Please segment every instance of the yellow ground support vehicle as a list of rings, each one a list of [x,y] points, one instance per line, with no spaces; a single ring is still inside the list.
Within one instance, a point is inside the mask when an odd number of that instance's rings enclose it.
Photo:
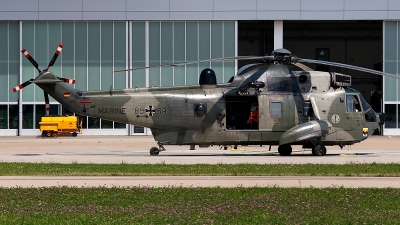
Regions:
[[[60,134],[72,134],[72,136],[76,137],[78,133],[81,134],[82,132],[81,127],[82,129],[82,120],[79,120],[79,118],[75,116],[43,116],[41,120],[41,122],[39,122],[40,126],[40,130],[42,133],[42,137],[56,137]]]

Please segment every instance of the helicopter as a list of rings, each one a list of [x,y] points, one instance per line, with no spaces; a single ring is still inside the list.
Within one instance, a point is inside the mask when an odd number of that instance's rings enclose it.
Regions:
[[[15,93],[33,82],[44,91],[47,111],[49,108],[49,95],[70,111],[79,115],[87,116],[150,128],[153,136],[158,146],[150,148],[150,155],[157,155],[166,150],[165,145],[186,145],[204,147],[218,145],[225,149],[229,146],[266,145],[278,145],[278,153],[282,156],[289,156],[292,152],[292,145],[301,145],[305,148],[309,148],[314,156],[326,156],[326,146],[341,146],[352,145],[368,138],[384,121],[384,113],[376,113],[358,91],[351,87],[351,76],[334,72],[326,72],[314,71],[302,63],[319,64],[340,67],[389,77],[398,78],[398,76],[370,69],[339,63],[310,59],[299,58],[286,49],[276,49],[271,54],[263,56],[242,56],[172,64],[159,66],[181,66],[205,61],[224,60],[260,60],[260,62],[242,66],[227,83],[218,84],[215,73],[212,69],[206,68],[200,72],[198,85],[166,87],[154,87],[114,90],[84,91],[73,89],[75,80],[56,76],[49,69],[55,62],[63,47],[61,43],[46,69],[41,72],[37,63],[25,49],[21,51],[39,72],[38,76],[23,83],[14,88]],[[117,71],[113,72],[121,72],[156,67],[155,66]],[[302,70],[296,71],[292,68],[296,66]]]

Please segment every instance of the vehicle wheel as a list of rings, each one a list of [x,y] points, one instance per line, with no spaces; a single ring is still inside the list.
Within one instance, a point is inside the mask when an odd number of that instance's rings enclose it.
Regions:
[[[53,137],[57,137],[58,135],[57,131],[56,133],[55,131],[53,134]]]
[[[324,156],[326,153],[326,147],[323,145],[318,145],[316,146],[312,149],[313,153],[313,155],[318,156]]]
[[[159,149],[156,147],[152,147],[150,150],[150,155],[159,155]]]
[[[76,137],[77,135],[76,131],[75,133],[74,131],[72,134],[73,137]]]
[[[281,156],[289,156],[292,152],[292,147],[289,145],[281,145],[278,147],[278,151]]]
[[[46,132],[46,136],[49,137],[53,136],[52,135],[52,133],[50,132]]]
[[[227,150],[227,146],[224,146],[223,149],[226,150]]]
[[[41,135],[42,137],[46,137],[46,132],[43,131]]]

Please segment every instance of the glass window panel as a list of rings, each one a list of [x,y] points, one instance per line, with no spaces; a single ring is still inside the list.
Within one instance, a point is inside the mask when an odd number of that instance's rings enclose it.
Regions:
[[[104,90],[108,90],[113,87],[113,48],[113,23],[111,22],[102,22],[101,25],[101,80],[101,89]]]
[[[61,76],[63,77],[70,78],[75,78],[73,77],[78,78],[74,76],[74,71],[75,49],[79,49],[75,44],[75,38],[76,38],[77,41],[79,37],[82,37],[80,33],[77,33],[78,37],[75,37],[75,30],[74,22],[63,22],[62,25],[62,43],[64,47],[60,56],[62,60],[62,72]],[[86,79],[81,81],[77,78],[77,85],[82,85],[80,82],[85,83]],[[82,90],[86,90],[86,87]],[[85,28],[85,33],[87,32]]]
[[[210,47],[211,43],[210,38],[210,22],[199,22],[199,60],[203,60],[210,59]],[[206,68],[210,68],[210,62],[204,62],[199,64],[199,72]]]
[[[127,50],[126,41],[127,41],[126,34],[126,22],[114,22],[114,70],[121,70],[126,69],[126,54]],[[127,72],[123,73],[123,72],[119,73],[114,74],[114,89],[122,89],[126,88],[126,76]]]
[[[235,62],[233,61],[226,61],[222,62],[224,63],[224,83],[227,83],[232,76],[235,76],[236,72],[235,67]]]
[[[160,22],[150,22],[149,25],[149,66],[153,66],[160,65]],[[160,86],[160,68],[152,68],[150,69],[149,70],[149,78],[150,85],[151,87],[154,83],[155,85],[156,86]]]
[[[2,90],[2,94],[0,94],[0,101],[5,102],[9,101],[8,100],[8,66],[9,66],[8,59],[8,54],[7,54],[9,50],[8,47],[8,23],[6,22],[0,22],[0,69],[0,90]],[[4,129],[1,125],[1,121],[0,124],[0,129]],[[13,85],[16,86],[17,84]]]
[[[20,32],[19,23],[17,22],[10,22],[9,25],[9,41],[8,46],[9,50],[8,54],[9,54],[9,99],[10,102],[17,102],[19,97],[19,94],[13,93],[12,88],[16,86],[21,82],[19,82],[20,64],[20,55],[21,57],[20,49]],[[21,60],[24,61],[26,60]]]
[[[88,129],[88,117],[87,116],[83,116],[81,117],[82,123],[82,129]]]
[[[199,55],[198,47],[199,43],[198,26],[198,22],[187,22],[186,25],[186,61],[198,61],[198,53]],[[192,64],[186,66],[186,84],[189,85],[198,84],[199,72],[199,64]]]
[[[35,50],[36,51],[32,52],[35,59],[38,64],[40,69],[43,70],[46,68],[49,62],[49,57],[50,51],[48,47],[48,31],[47,22],[35,22]],[[35,94],[35,101],[38,102],[44,102],[44,94],[42,89],[35,85],[31,85],[34,86]],[[35,76],[39,75],[38,74],[37,72]]]
[[[134,126],[134,133],[144,133],[144,127],[138,126]]]
[[[185,75],[185,70],[186,70],[185,66],[181,66],[179,67],[175,67],[173,68],[174,74],[174,86],[182,86],[186,84]]]
[[[220,58],[224,57],[223,54],[223,23],[221,22],[212,22],[211,25],[211,58]],[[223,63],[224,62],[221,61],[217,62],[211,62],[211,67],[214,71],[216,75],[217,81],[217,83],[222,83],[224,79],[223,78],[223,71],[222,66],[223,68]]]
[[[161,25],[161,64],[169,64],[173,63],[173,28],[172,30],[173,25],[172,22],[162,22]],[[161,67],[161,82],[160,86],[166,87],[169,86],[173,86],[173,71],[172,67]]]
[[[61,36],[61,22],[48,22],[47,26],[49,31],[48,34],[48,44],[49,48],[48,55],[48,62],[46,63],[46,67],[48,65],[60,43],[62,43]],[[61,54],[57,59],[57,60],[54,64],[50,69],[56,76],[61,76],[61,63],[62,59]],[[50,102],[56,102],[50,95],[49,98]],[[73,78],[73,74],[71,74],[70,78]],[[73,46],[68,46],[69,48],[73,48]]]
[[[146,54],[145,43],[145,22],[132,22],[132,66],[133,68],[144,67],[146,66],[145,58]],[[146,70],[134,70],[136,71],[132,71],[132,86],[133,88],[138,87],[145,87],[147,86],[146,81]]]
[[[186,61],[197,61],[198,59],[198,41],[199,37],[198,32],[198,22],[187,22],[186,25]]]
[[[397,97],[396,91],[397,93],[396,83],[397,83],[396,79],[387,77],[384,77],[385,87],[385,101],[396,101],[396,95]],[[395,74],[397,73],[397,69],[396,67],[397,63],[393,62],[385,62],[385,72]]]
[[[385,122],[384,124],[385,128],[396,128],[397,120],[396,115],[397,117],[396,109],[396,105],[394,104],[385,104]]]
[[[79,90],[83,90],[83,91],[87,90],[87,57],[88,53],[87,40],[87,22],[76,22],[75,25],[75,46],[74,51],[75,49],[75,80],[76,78],[75,88]],[[71,77],[74,75],[72,74],[68,75],[66,74],[63,76],[67,77]],[[63,51],[63,59],[65,59],[64,55],[65,55]]]
[[[392,47],[395,46],[397,46],[397,22],[393,22],[385,21],[385,38],[384,42],[385,54],[385,59],[386,61],[391,60],[396,60],[396,48]]]
[[[112,129],[113,127],[113,121],[112,121],[101,119],[101,128],[104,129]]]
[[[33,113],[34,115],[33,109],[33,105],[23,105],[23,109],[22,116],[23,116],[22,123],[23,121],[22,128],[25,129],[33,129]]]
[[[281,102],[271,102],[271,117],[274,118],[281,118],[282,116],[282,109]]]
[[[126,129],[126,124],[117,122],[114,122],[114,129]]]
[[[88,41],[88,54],[88,90],[99,90],[100,88],[100,53],[101,55],[100,48],[100,22],[89,22],[88,25]]]
[[[22,27],[22,45],[34,58],[35,56],[34,33],[34,29],[35,23],[33,22],[23,22]],[[23,80],[18,83],[22,83],[37,76],[37,71],[32,65],[26,58],[22,58],[22,79]],[[34,93],[34,86],[36,85],[29,85],[25,87],[24,88],[22,92],[22,100],[25,102],[33,102],[34,100],[34,95],[31,93]]]
[[[0,129],[8,129],[8,105],[0,105]]]
[[[15,105],[9,105],[9,128],[12,129],[18,129],[19,123],[19,117],[18,119],[19,112],[18,105],[14,104]]]
[[[98,118],[88,117],[87,121],[88,127],[88,129],[99,129],[100,127],[100,119]]]
[[[186,61],[185,52],[185,23],[183,22],[174,22],[174,62],[178,63],[180,62],[184,62]],[[177,86],[185,85],[186,84],[185,73],[185,66],[180,66],[182,67],[175,67],[174,70],[174,85]]]
[[[236,37],[235,34],[235,22],[224,22],[224,57],[234,57],[235,55],[235,47],[236,49],[235,42]],[[222,82],[226,83],[231,77],[235,75],[235,61],[224,61],[224,79]]]
[[[35,108],[35,126],[38,130],[40,127],[39,121],[40,122],[41,122],[41,118],[45,115],[45,105],[36,105]],[[50,115],[52,115],[51,113]]]

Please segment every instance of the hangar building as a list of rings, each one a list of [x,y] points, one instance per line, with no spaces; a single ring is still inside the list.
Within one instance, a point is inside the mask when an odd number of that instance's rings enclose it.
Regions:
[[[17,85],[36,76],[37,72],[19,51],[25,47],[42,68],[46,67],[59,43],[64,45],[62,53],[51,70],[61,77],[76,79],[75,88],[82,90],[102,90],[157,86],[167,86],[197,84],[199,71],[206,67],[214,68],[219,83],[226,82],[244,62],[228,61],[203,63],[176,68],[156,68],[134,72],[112,73],[117,70],[178,62],[244,55],[267,55],[275,49],[284,47],[299,57],[334,61],[398,74],[400,69],[400,0],[287,0],[283,2],[271,0],[204,0],[200,1],[186,0],[73,0],[65,1],[43,0],[0,0],[0,136],[37,135],[40,118],[44,113],[44,93],[34,85],[29,85],[20,92],[13,93],[12,89]],[[384,111],[387,115],[384,127],[384,135],[400,135],[400,103],[399,80],[348,70],[323,66],[312,66],[313,69],[334,71],[352,75],[354,87],[362,93],[376,111]],[[148,129],[94,118],[84,118],[84,135],[137,135],[150,134]],[[51,98],[51,114],[69,113]]]

